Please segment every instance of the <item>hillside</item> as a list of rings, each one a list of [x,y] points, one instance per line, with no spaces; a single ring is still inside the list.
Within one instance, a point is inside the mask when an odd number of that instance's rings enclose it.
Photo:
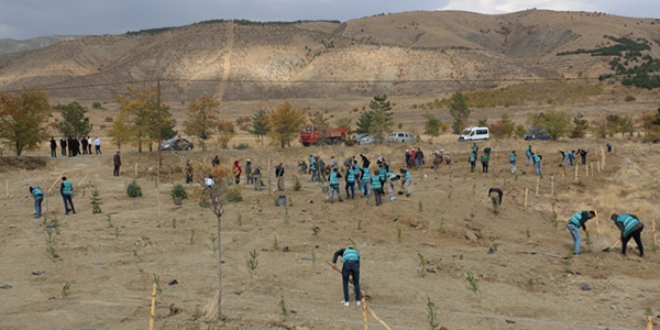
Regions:
[[[605,47],[611,43],[604,35],[648,40],[651,44],[649,55],[660,58],[660,33],[656,25],[660,20],[631,18],[592,13],[539,11],[534,10],[503,15],[487,15],[465,12],[411,12],[370,17],[342,23],[328,22],[307,22],[284,24],[264,24],[237,22],[210,22],[165,30],[159,33],[85,37],[26,52],[0,55],[0,90],[12,90],[27,85],[47,87],[110,85],[102,88],[64,89],[52,93],[57,97],[111,99],[128,82],[160,78],[172,80],[175,84],[164,96],[180,100],[206,92],[223,95],[223,100],[244,100],[268,98],[314,98],[337,94],[362,96],[383,92],[390,94],[431,94],[463,88],[490,86],[502,80],[559,77],[595,77],[610,72],[608,57],[581,55],[556,56],[560,52]]]
[[[33,50],[49,46],[63,41],[72,40],[80,37],[78,36],[62,36],[55,35],[51,36],[47,36],[27,39],[26,40],[0,39],[0,54],[12,53]]]

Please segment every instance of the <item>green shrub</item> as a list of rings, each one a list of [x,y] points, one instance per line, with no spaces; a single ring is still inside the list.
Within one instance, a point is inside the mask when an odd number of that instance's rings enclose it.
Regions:
[[[241,187],[239,186],[235,186],[227,189],[225,195],[225,200],[228,202],[239,202],[243,200],[241,193]]]
[[[96,109],[100,109],[101,107],[101,103],[99,102],[94,102],[92,105],[93,108]]]
[[[142,191],[140,185],[134,180],[130,182],[129,182],[126,187],[126,192],[129,197],[134,198],[143,196]]]
[[[249,144],[245,143],[241,143],[237,145],[235,145],[234,144],[233,149],[238,150],[245,150],[249,148]]]
[[[172,198],[176,198],[187,199],[188,197],[185,187],[181,184],[177,184],[173,186],[170,192]]]

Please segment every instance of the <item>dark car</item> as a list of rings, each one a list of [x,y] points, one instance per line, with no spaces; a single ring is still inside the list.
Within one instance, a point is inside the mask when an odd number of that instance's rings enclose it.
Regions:
[[[185,139],[179,138],[173,138],[164,142],[161,146],[161,150],[171,150],[178,151],[187,150],[191,150],[194,148],[194,144],[191,142]]]
[[[549,140],[550,137],[549,134],[548,128],[542,127],[533,127],[528,130],[524,137],[525,140]]]

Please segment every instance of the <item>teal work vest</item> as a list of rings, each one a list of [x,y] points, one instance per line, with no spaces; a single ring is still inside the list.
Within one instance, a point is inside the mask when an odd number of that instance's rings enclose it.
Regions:
[[[475,152],[478,152],[478,146],[474,145],[476,146],[473,146],[472,150]]]
[[[371,178],[371,184],[373,189],[380,189],[382,186],[380,179],[380,176],[375,176]]]
[[[366,168],[366,166],[363,170],[362,179],[365,180],[370,180],[371,176],[370,177],[370,172],[369,168]]]
[[[475,162],[476,160],[476,155],[477,154],[474,153],[470,154],[469,158],[469,162]]]
[[[533,157],[535,165],[537,163],[539,163],[541,162],[540,156],[537,154],[536,153]]]
[[[531,156],[532,150],[531,152],[531,148],[527,148],[526,150],[526,154],[527,156]]]
[[[356,182],[355,181],[355,172],[352,168],[348,170],[347,177],[347,182],[352,183]]]
[[[43,195],[42,191],[38,188],[34,187],[32,192],[32,196],[35,197],[39,196],[39,195],[43,196]]]
[[[627,237],[640,223],[641,222],[627,214],[622,214],[617,218],[616,222],[617,222],[623,225],[623,237]]]
[[[387,170],[384,168],[380,168],[379,171],[379,176],[383,179],[381,180],[385,180],[387,174]]]
[[[331,185],[338,185],[339,183],[339,179],[337,175],[337,172],[333,171],[330,175],[330,179],[329,181]]]
[[[569,217],[569,222],[573,224],[577,227],[581,227],[581,225],[580,221],[582,217],[582,213],[586,211],[581,211],[574,214],[570,219]]]
[[[404,180],[407,180],[412,179],[412,176],[409,171],[406,171],[405,175],[404,176]]]
[[[345,248],[342,258],[342,263],[345,263],[349,261],[359,261],[359,252],[353,249],[349,248]]]
[[[68,181],[64,181],[63,183],[63,187],[62,192],[64,195],[71,195],[72,193],[73,188],[72,184]]]
[[[512,152],[509,156],[510,162],[513,163],[516,161],[516,155],[513,153]]]

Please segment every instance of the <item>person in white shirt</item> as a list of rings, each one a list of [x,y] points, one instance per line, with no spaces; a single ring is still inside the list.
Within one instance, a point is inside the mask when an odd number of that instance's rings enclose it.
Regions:
[[[213,187],[215,183],[210,174],[206,179],[205,177],[205,183],[206,187],[210,189],[211,188]]]
[[[95,144],[95,151],[97,155],[100,154],[101,154],[101,142],[99,138],[97,137],[95,137],[94,146]],[[90,140],[90,149],[91,147],[91,138]]]

